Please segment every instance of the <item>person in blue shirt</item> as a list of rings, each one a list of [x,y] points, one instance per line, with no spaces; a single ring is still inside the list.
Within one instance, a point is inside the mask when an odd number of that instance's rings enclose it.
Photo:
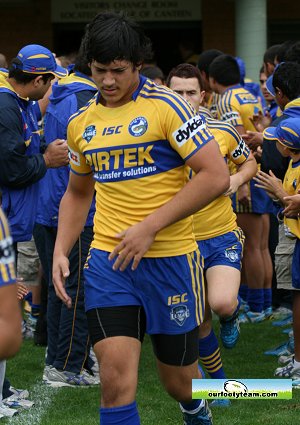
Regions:
[[[40,137],[38,125],[38,121],[41,117],[37,101],[43,98],[50,86],[53,78],[67,75],[67,71],[56,64],[53,54],[45,47],[38,45],[27,45],[21,49],[17,56],[12,62],[8,72],[1,70],[0,75],[0,185],[2,192],[2,207],[8,219],[14,243],[31,240],[39,191],[39,182],[45,174],[48,168],[55,168],[68,163],[68,151],[66,142],[62,140],[55,140],[49,145],[44,153],[40,153]]]
[[[48,170],[42,181],[40,189],[40,195],[34,232],[35,239],[45,275],[48,288],[47,325],[47,348],[46,364],[43,377],[50,386],[81,386],[97,384],[98,380],[92,375],[86,372],[85,369],[90,369],[93,365],[89,357],[89,340],[86,315],[84,309],[83,268],[93,236],[93,219],[95,207],[93,201],[84,229],[69,256],[71,273],[67,281],[68,290],[72,298],[72,308],[67,308],[56,295],[52,281],[52,259],[57,230],[58,212],[60,201],[67,187],[69,178],[69,166],[65,166],[54,169]],[[52,87],[52,91],[44,121],[44,134],[47,147],[56,139],[67,139],[67,127],[70,116],[87,103],[96,93],[97,89],[90,76],[90,70],[81,51],[76,60],[72,74],[56,82]]]

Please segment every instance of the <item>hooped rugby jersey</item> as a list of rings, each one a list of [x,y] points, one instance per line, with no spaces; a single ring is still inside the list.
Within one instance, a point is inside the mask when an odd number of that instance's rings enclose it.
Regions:
[[[237,226],[235,213],[233,212],[231,198],[227,196],[221,195],[205,207],[198,212],[194,214],[194,231],[196,240],[204,240],[219,236],[226,233],[234,230]],[[239,134],[232,125],[221,121],[206,118],[207,127],[212,134],[219,145],[221,153],[227,163],[230,161],[238,166],[244,163],[249,156],[250,152],[249,148]]]
[[[283,188],[288,194],[290,196],[297,194],[300,187],[300,160],[296,162],[292,162],[292,159],[286,172],[283,184]],[[284,221],[285,235],[292,238],[296,237],[300,240],[300,221],[298,216],[291,218],[284,216]]]
[[[15,272],[15,268],[14,259],[15,261],[14,253],[12,237],[10,235],[8,224],[7,220],[1,208],[0,209],[0,287],[10,284],[15,282],[16,277]]]
[[[238,85],[228,88],[218,99],[216,107],[218,119],[225,121],[233,125],[234,127],[243,125],[245,130],[256,131],[256,129],[250,118],[251,118],[260,111],[263,113],[261,104],[257,98],[239,84]]]
[[[168,88],[156,85],[151,81],[141,76],[139,86],[132,96],[132,101],[117,108],[107,108],[100,103],[98,98],[84,109],[80,111],[71,118],[68,128],[68,140],[71,157],[70,163],[72,172],[82,175],[93,173],[96,192],[96,212],[94,222],[94,237],[92,247],[111,252],[120,241],[115,238],[116,234],[141,221],[147,216],[170,200],[188,182],[188,168],[184,162],[210,141],[213,137],[207,129],[204,117],[197,115],[189,103]],[[154,242],[145,257],[161,257],[179,255],[194,251],[197,247],[192,229],[192,217],[188,217],[169,226],[158,233]]]

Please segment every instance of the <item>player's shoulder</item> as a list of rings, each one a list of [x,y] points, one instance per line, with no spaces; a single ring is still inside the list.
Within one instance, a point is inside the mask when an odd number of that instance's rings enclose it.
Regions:
[[[95,94],[86,104],[72,115],[70,116],[68,124],[69,122],[69,125],[72,121],[74,125],[74,123],[77,122],[83,118],[84,118],[85,114],[92,111],[95,106],[97,102],[98,96],[98,94]]]
[[[232,125],[228,122],[215,119],[211,118],[206,118],[207,128],[211,131],[217,130],[224,133],[224,135],[230,138],[234,138],[237,142],[238,141],[242,138],[238,132],[233,125]]]
[[[159,108],[168,109],[170,108],[179,113],[184,114],[191,115],[195,115],[195,111],[191,105],[180,95],[175,92],[166,86],[158,85],[149,79],[147,79],[139,93],[140,98],[151,100],[154,105]]]

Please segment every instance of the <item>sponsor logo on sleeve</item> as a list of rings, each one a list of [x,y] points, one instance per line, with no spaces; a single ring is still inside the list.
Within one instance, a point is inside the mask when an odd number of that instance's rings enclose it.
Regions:
[[[72,164],[76,166],[80,166],[81,164],[80,160],[80,156],[79,153],[74,151],[70,148],[69,149],[69,159]]]
[[[240,118],[240,114],[238,112],[234,111],[230,111],[225,113],[221,116],[221,120],[229,122],[234,120],[238,120]]]
[[[247,149],[247,147],[244,141],[244,140],[241,139],[238,145],[231,153],[232,157],[235,159],[236,159],[242,156],[243,154]]]
[[[191,138],[196,135],[199,130],[207,128],[205,123],[200,116],[195,116],[183,124],[179,129],[175,131],[172,135],[179,147],[183,145]]]

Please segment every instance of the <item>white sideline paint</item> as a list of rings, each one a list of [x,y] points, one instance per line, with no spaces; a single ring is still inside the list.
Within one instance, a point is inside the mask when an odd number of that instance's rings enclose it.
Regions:
[[[52,388],[43,383],[39,380],[30,391],[29,399],[34,401],[34,406],[27,410],[21,409],[18,415],[8,419],[8,424],[19,425],[39,425],[44,416],[51,405],[56,395],[60,392],[61,388]]]

